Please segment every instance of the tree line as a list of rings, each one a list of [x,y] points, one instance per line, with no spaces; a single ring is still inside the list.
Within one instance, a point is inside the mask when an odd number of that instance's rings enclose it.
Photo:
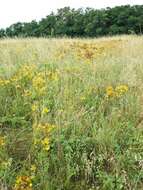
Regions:
[[[88,8],[84,9],[80,8],[81,9],[76,9],[68,7],[58,9],[56,13],[52,13],[47,16],[39,21],[34,20],[28,23],[26,22],[18,22],[5,29],[0,29],[0,38],[7,37],[56,37],[60,36],[77,37],[94,37],[110,35],[127,34],[142,34],[143,30],[143,5],[136,5],[134,6],[126,5],[124,6],[117,6],[113,8],[108,7],[104,9],[96,10],[98,9]]]

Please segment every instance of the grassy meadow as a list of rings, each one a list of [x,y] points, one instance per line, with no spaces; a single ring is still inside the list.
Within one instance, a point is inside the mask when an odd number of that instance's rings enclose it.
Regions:
[[[8,39],[0,40],[0,190],[139,190],[143,189],[143,36],[119,36],[96,39],[48,39],[44,38],[22,39]]]

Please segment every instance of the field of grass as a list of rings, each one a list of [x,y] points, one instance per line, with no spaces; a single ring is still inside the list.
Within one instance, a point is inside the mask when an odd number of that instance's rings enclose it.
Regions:
[[[122,36],[118,37],[95,39],[7,39],[0,41],[0,190],[139,190],[143,189],[143,37],[135,36]]]

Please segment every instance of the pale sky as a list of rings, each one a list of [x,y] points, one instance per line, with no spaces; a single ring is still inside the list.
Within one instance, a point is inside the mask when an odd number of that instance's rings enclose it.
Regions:
[[[45,17],[53,11],[55,12],[58,8],[62,8],[66,6],[70,6],[71,8],[90,7],[98,9],[98,8],[113,7],[119,5],[123,5],[127,4],[134,5],[134,4],[139,5],[139,4],[143,5],[143,0],[0,0],[0,28],[4,28],[10,25],[19,21],[22,22],[28,22],[32,20],[36,19],[37,21],[44,17]]]

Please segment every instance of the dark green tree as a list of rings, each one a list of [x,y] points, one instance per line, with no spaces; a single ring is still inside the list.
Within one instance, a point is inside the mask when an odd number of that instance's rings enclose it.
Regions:
[[[108,7],[104,9],[97,10],[92,8],[80,9],[82,8],[76,10],[69,7],[65,7],[57,10],[57,13],[53,13],[53,12],[46,17],[37,22],[34,20],[28,23],[23,23],[19,22],[14,24],[9,27],[0,30],[0,38],[7,36],[8,37],[53,37],[61,36],[78,37],[94,37],[110,35],[127,34],[143,34],[143,5],[136,5],[134,6],[126,5],[124,6],[117,6],[112,8]]]

